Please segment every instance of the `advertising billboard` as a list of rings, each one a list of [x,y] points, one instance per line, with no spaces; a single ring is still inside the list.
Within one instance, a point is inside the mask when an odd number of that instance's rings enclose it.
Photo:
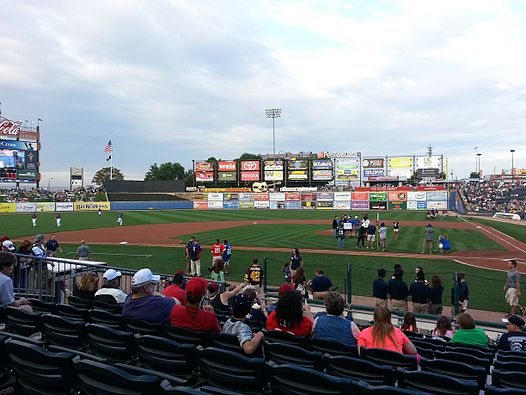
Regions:
[[[387,210],[387,201],[370,201],[369,204],[369,208],[372,210]]]
[[[333,178],[333,170],[331,169],[322,169],[318,170],[312,170],[312,180],[315,181],[331,181]]]
[[[407,208],[407,202],[405,201],[389,201],[388,204],[388,208],[391,210],[406,210]]]
[[[323,201],[317,200],[316,205],[317,205],[317,209],[322,209],[326,210],[333,209],[333,201]]]
[[[410,178],[413,172],[413,157],[389,157],[388,160],[388,175],[390,176]]]
[[[38,167],[38,149],[39,145],[36,143],[12,140],[0,140],[0,182],[36,182],[39,180]]]
[[[263,162],[264,170],[264,181],[284,181],[284,160],[267,160]]]
[[[307,181],[308,179],[308,170],[289,170],[288,173],[288,180],[291,181]]]
[[[218,172],[218,181],[221,182],[226,182],[237,181],[237,172]]]
[[[283,192],[272,192],[274,193],[270,193],[270,200],[273,201],[285,201],[285,193]]]
[[[110,202],[74,202],[74,210],[77,211],[98,211],[99,209],[102,211],[109,211],[110,209]]]
[[[263,162],[264,168],[265,171],[276,170],[284,170],[284,161],[282,160],[267,160]]]
[[[288,168],[289,170],[293,170],[308,169],[309,168],[308,163],[309,165],[309,161],[306,159],[300,159],[296,160],[289,160],[288,163]]]
[[[370,192],[369,193],[369,200],[372,201],[387,201],[387,192],[382,192],[372,191]]]
[[[264,180],[267,181],[283,181],[284,177],[284,171],[282,170],[265,170],[264,173]]]
[[[350,182],[354,181],[358,181],[359,177],[360,159],[358,158],[341,158],[335,160],[335,177],[336,185],[348,184]]]
[[[301,199],[301,193],[299,192],[286,192],[285,195],[285,200],[290,201],[300,201]]]
[[[319,201],[328,201],[332,202],[334,198],[333,193],[329,192],[317,192],[316,195],[316,200]]]
[[[335,210],[350,210],[351,208],[351,202],[349,201],[337,201],[335,200],[333,204]]]
[[[260,161],[258,160],[251,160],[247,161],[240,161],[240,169],[242,172],[247,171],[258,171],[259,173],[260,167]]]
[[[354,199],[351,203],[351,206],[352,210],[368,210],[369,208],[369,202],[367,201],[354,201]]]
[[[223,202],[221,201],[216,201],[208,200],[208,208],[211,209],[222,209],[223,207]]]
[[[364,178],[381,177],[385,176],[385,169],[381,168],[383,169],[364,169],[363,172],[363,176]]]
[[[312,169],[333,169],[333,161],[330,159],[314,159],[316,160],[312,160]]]
[[[236,172],[237,170],[237,162],[235,161],[219,161],[218,164],[218,172]]]
[[[247,182],[254,181],[259,181],[260,179],[260,175],[259,171],[242,171],[241,174],[241,181],[249,181]]]
[[[204,161],[200,161],[195,163],[195,176],[196,182],[213,182],[214,180],[214,167],[213,163],[206,162]]]
[[[447,201],[448,199],[448,195],[447,191],[428,191],[426,192],[427,196],[427,201]]]
[[[373,158],[362,158],[362,168],[367,169],[375,168],[377,169],[381,169],[385,168],[385,158],[380,157],[377,157]]]
[[[334,195],[334,200],[337,201],[350,201],[351,199],[351,192],[335,192]]]
[[[408,194],[408,201],[425,201],[427,200],[425,191],[410,191],[406,194]]]
[[[391,201],[407,201],[407,192],[405,191],[389,191],[388,194],[388,200]]]
[[[361,201],[368,201],[369,199],[369,192],[352,192],[352,200]]]
[[[442,156],[417,156],[419,157],[415,157],[415,168],[416,170],[423,169],[436,169],[440,171],[442,170]]]

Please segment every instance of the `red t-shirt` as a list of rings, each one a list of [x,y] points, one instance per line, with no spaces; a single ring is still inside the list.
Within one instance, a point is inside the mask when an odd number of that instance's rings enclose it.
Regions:
[[[223,252],[225,248],[223,244],[214,244],[212,247],[212,256],[215,257],[221,257]]]
[[[172,309],[170,315],[170,325],[177,327],[182,327],[194,330],[194,331],[211,332],[219,333],[221,329],[215,314],[211,312],[180,305],[175,305]]]
[[[176,298],[182,305],[186,305],[186,295],[185,291],[175,284],[173,284],[165,288],[163,292],[163,296]]]
[[[281,326],[279,325],[276,311],[272,311],[267,319],[266,328],[267,330],[271,330],[278,329],[282,331],[292,333],[297,336],[311,336],[313,322],[312,320],[304,316],[302,320],[299,324],[292,328],[288,328],[285,326]]]

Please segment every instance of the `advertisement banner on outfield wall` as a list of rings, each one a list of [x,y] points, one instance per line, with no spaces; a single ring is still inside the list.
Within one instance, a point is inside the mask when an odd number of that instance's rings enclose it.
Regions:
[[[301,200],[304,201],[315,201],[316,199],[316,194],[314,193],[302,193],[301,196]]]
[[[447,191],[428,191],[427,194],[427,201],[446,201],[448,200],[448,196]]]
[[[270,205],[268,200],[266,201],[254,201],[254,208],[257,209],[268,209]]]
[[[239,193],[238,196],[239,201],[253,201],[253,194],[251,193]]]
[[[288,163],[288,169],[291,170],[295,170],[308,169],[309,167],[309,161],[306,159],[300,159],[296,160],[289,160]]]
[[[223,199],[223,193],[209,193],[208,196],[208,200],[211,201],[222,201]]]
[[[350,210],[351,208],[351,202],[349,201],[334,201],[333,206],[334,204],[334,209],[339,210]]]
[[[237,181],[237,173],[235,172],[219,172],[218,175],[218,181],[221,182]]]
[[[57,212],[67,212],[74,211],[74,203],[72,202],[56,202],[55,204],[56,208],[55,206]]]
[[[53,202],[37,202],[36,207],[36,211],[41,212],[51,212],[55,211],[55,203]],[[109,202],[108,205],[109,207]]]
[[[388,160],[388,176],[404,177],[409,178],[412,176],[413,170],[413,157],[389,157]]]
[[[239,198],[239,193],[224,193],[223,198],[224,201],[237,201]]]
[[[222,161],[218,162],[218,172],[237,172],[237,162],[235,161]]]
[[[259,181],[260,179],[260,175],[259,171],[244,171],[242,172],[241,173],[241,181]]]
[[[388,194],[388,200],[391,201],[407,201],[407,192],[405,191],[389,191]]]
[[[302,201],[301,204],[301,208],[304,209],[315,209],[316,207],[316,202],[314,201]]]
[[[285,201],[285,209],[301,209],[301,201]]]
[[[285,201],[285,193],[281,192],[273,192],[275,193],[270,193],[270,200],[273,201]]]
[[[344,185],[350,182],[359,180],[360,158],[341,158],[335,160],[335,177],[336,185]]]
[[[407,209],[410,210],[426,210],[427,208],[427,202],[425,201],[408,201],[407,204]]]
[[[221,201],[214,201],[208,200],[208,208],[211,209],[222,209],[223,207],[223,202]]]
[[[226,209],[239,209],[239,201],[235,200],[227,200],[229,201],[224,200],[223,203],[223,208]]]
[[[322,201],[318,200],[316,203],[317,207],[317,209],[324,209],[328,210],[329,209],[333,209],[334,205],[332,200],[330,201]]]
[[[254,207],[254,202],[252,201],[239,201],[239,208],[242,209],[253,209]]]
[[[407,202],[405,201],[390,201],[389,200],[388,205],[389,210],[406,210],[407,208]]]
[[[16,203],[16,212],[35,212],[37,209],[36,203],[32,202],[22,202],[20,203]]]
[[[285,195],[285,200],[288,201],[300,201],[301,199],[301,193],[299,192],[286,192]]]
[[[74,202],[74,210],[77,211],[98,211],[99,209],[102,211],[109,211],[110,209],[110,202]]]
[[[354,199],[351,203],[351,206],[352,210],[368,210],[369,208],[369,202],[367,201],[354,201]]]
[[[242,172],[249,171],[255,171],[259,172],[260,168],[260,161],[258,160],[250,160],[248,161],[241,161],[240,164],[240,169]]]
[[[255,193],[253,196],[253,200],[256,201],[269,201],[270,197],[270,194],[268,193]]]
[[[312,161],[312,169],[333,169],[333,161],[330,159],[316,159]]]
[[[387,201],[370,201],[369,204],[369,208],[372,210],[387,210]]]
[[[424,191],[410,191],[407,193],[408,197],[407,200],[414,201],[426,201],[427,199],[426,192]]]
[[[366,178],[377,177],[381,177],[385,176],[385,170],[383,169],[364,169],[363,172],[363,177]]]
[[[14,203],[0,203],[0,213],[12,213],[16,212],[16,204]]]
[[[265,170],[264,173],[264,180],[267,181],[283,181],[284,177],[284,171],[282,170]]]
[[[334,200],[334,196],[333,193],[329,192],[320,192],[316,193],[316,200],[319,201],[328,201],[332,202]]]
[[[294,170],[292,171],[288,171],[288,180],[291,181],[304,181],[308,180],[308,170]]]
[[[315,181],[331,181],[333,178],[333,173],[332,169],[326,169],[324,170],[313,170],[312,173],[312,180]]]
[[[358,201],[368,201],[369,199],[369,192],[352,192],[352,194],[351,196],[353,201],[357,200]]]
[[[334,195],[334,201],[350,201],[351,199],[351,192],[335,192]]]
[[[264,169],[265,171],[282,170],[280,171],[284,170],[284,161],[282,160],[267,160],[265,161],[264,162]]]
[[[208,200],[208,193],[193,193],[193,200]]]
[[[380,192],[373,191],[369,192],[369,200],[372,202],[387,201],[387,193],[385,192]]]
[[[202,210],[204,209],[208,209],[208,202],[207,200],[203,201],[198,201],[194,200],[193,203],[193,207],[194,209],[198,209]]]
[[[441,210],[447,210],[447,201],[427,201],[427,209],[432,210],[430,209]]]

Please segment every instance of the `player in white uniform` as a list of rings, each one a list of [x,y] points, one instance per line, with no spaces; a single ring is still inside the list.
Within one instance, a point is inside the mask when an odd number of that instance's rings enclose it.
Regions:
[[[116,222],[118,222],[119,226],[122,226],[123,222],[123,217],[122,213],[119,213],[118,217]]]
[[[58,213],[56,215],[56,225],[57,227],[61,227],[61,215],[62,214]]]
[[[36,213],[33,213],[32,216],[32,226],[35,227],[37,226],[37,218]]]

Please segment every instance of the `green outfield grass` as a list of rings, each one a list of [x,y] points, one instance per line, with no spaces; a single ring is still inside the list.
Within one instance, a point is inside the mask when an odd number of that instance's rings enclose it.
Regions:
[[[255,224],[247,226],[235,227],[203,232],[196,234],[202,244],[213,244],[217,238],[226,239],[234,245],[266,247],[280,247],[322,249],[337,249],[338,241],[332,238],[332,234],[323,231],[330,230],[330,226],[301,224]],[[499,244],[488,238],[479,231],[462,229],[448,229],[435,226],[435,236],[437,241],[440,234],[447,234],[452,244],[452,252],[470,250],[503,249]],[[387,251],[421,253],[424,231],[423,227],[403,226],[398,240],[393,240],[393,233],[391,228],[388,232],[388,246]],[[356,250],[357,238],[353,237],[345,240],[345,250]],[[186,240],[193,235],[189,234],[179,238]],[[438,240],[435,246],[438,250]]]
[[[327,219],[327,223],[330,227],[333,216],[344,213],[327,210],[244,210],[178,210],[156,211],[124,211],[124,225],[137,225],[162,223],[240,220],[285,219]],[[31,214],[0,214],[0,235],[5,234],[12,238],[30,235],[38,233],[49,233],[57,231],[55,223],[55,213],[37,213],[37,228],[31,227]],[[117,212],[105,212],[99,217],[97,212],[61,212],[62,220],[61,231],[89,229],[117,226],[116,222]],[[378,213],[381,220],[425,220],[425,212],[403,212],[387,211]],[[371,219],[376,219],[377,214],[374,210],[367,213]],[[360,215],[364,212],[348,212],[347,214]],[[447,221],[459,221],[455,217],[450,217]],[[437,223],[443,222],[440,219]]]
[[[408,284],[413,280],[415,267],[422,266],[429,280],[434,273],[440,276],[445,288],[443,300],[445,304],[449,304],[452,280],[454,271],[465,271],[470,290],[470,307],[478,309],[494,311],[507,311],[502,291],[506,273],[474,268],[459,264],[451,260],[415,259],[417,260],[383,257],[329,255],[305,253],[303,257],[307,276],[312,279],[315,268],[324,268],[339,292],[344,292],[347,265],[352,264],[352,288],[355,295],[372,296],[371,284],[376,275],[377,269],[384,267],[391,274],[394,263],[400,263],[406,274],[405,278]],[[147,267],[158,273],[170,274],[184,267],[184,250],[180,248],[168,248],[114,245],[97,245],[91,247],[94,253],[93,258],[118,267],[137,269]],[[226,280],[241,280],[253,257],[258,257],[262,263],[264,257],[268,257],[268,282],[272,285],[280,285],[283,281],[281,270],[283,263],[288,260],[289,254],[285,253],[258,251],[238,251],[234,248],[231,264],[231,274]],[[206,276],[211,257],[209,251],[204,251],[202,257],[202,273]],[[64,245],[62,257],[72,257],[77,245]]]
[[[516,239],[526,243],[526,226],[504,222],[495,221],[482,219],[480,218],[476,218],[470,217],[475,222],[481,223],[485,225],[489,226],[506,234]]]

